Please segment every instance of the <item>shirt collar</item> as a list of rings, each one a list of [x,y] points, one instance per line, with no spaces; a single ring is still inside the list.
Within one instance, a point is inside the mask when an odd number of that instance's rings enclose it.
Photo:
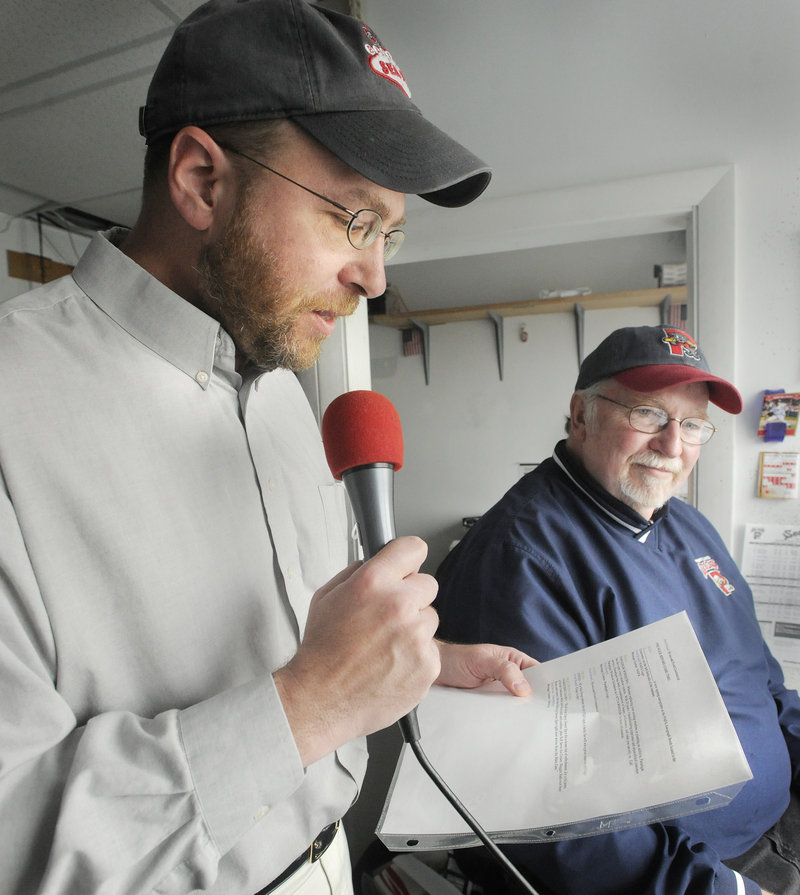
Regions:
[[[567,450],[565,439],[556,445],[553,455],[554,461],[572,483],[596,509],[630,532],[638,540],[644,540],[656,524],[668,515],[669,502],[655,511],[651,519],[647,520],[629,506],[612,495],[590,476],[579,459]]]
[[[115,228],[104,233],[96,234],[73,272],[73,277],[80,288],[107,314],[130,335],[185,373],[204,389],[208,387],[221,332],[220,324],[164,285],[117,248],[127,232],[122,228]],[[233,351],[220,354],[232,364]]]

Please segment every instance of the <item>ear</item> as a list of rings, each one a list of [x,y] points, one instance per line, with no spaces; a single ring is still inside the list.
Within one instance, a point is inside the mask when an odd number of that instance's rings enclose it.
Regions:
[[[586,404],[583,396],[576,392],[572,396],[570,403],[570,437],[580,441],[585,440],[586,434],[586,425],[585,414]]]
[[[233,185],[233,171],[223,151],[207,133],[198,127],[191,126],[181,129],[171,143],[168,177],[169,196],[175,208],[188,225],[198,231],[207,231],[220,213],[222,201]]]

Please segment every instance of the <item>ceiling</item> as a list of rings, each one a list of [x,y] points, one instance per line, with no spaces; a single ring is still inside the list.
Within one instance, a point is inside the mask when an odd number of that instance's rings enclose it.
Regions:
[[[18,216],[43,206],[74,206],[89,214],[115,222],[132,223],[138,211],[144,143],[138,135],[137,116],[155,66],[176,24],[197,5],[197,0],[76,0],[60,4],[47,0],[3,0],[3,26],[0,30],[0,210]]]
[[[42,0],[4,0],[4,24],[0,37],[0,212],[22,216],[69,207],[91,217],[86,224],[116,223],[131,226],[138,212],[144,144],[137,131],[138,108],[143,102],[151,75],[176,24],[198,5],[198,0],[71,0],[68,4]],[[532,297],[531,285],[526,283],[526,271],[534,266],[527,252],[516,252],[504,258],[493,254],[482,259],[479,278],[459,276],[465,268],[456,260],[445,262],[447,269],[426,264],[399,265],[390,272],[390,281],[405,294],[411,307],[438,306],[446,291],[449,303],[478,303],[487,301],[486,284],[513,277],[515,290]],[[460,278],[450,289],[441,287],[451,276]],[[356,5],[368,17],[370,0]],[[470,279],[474,283],[475,295],[470,295]],[[332,6],[338,0],[322,0]]]
[[[391,48],[425,114],[492,164],[495,174],[485,201],[539,191],[728,163],[740,152],[758,151],[758,141],[780,146],[800,110],[792,70],[800,13],[794,1],[768,0],[779,15],[764,16],[750,0],[674,0],[669,4],[644,4],[639,0],[576,0],[555,4],[545,0],[497,0],[489,14],[484,0],[356,0],[358,8]],[[50,207],[71,206],[102,219],[130,225],[138,213],[144,147],[136,122],[151,75],[175,25],[198,5],[198,0],[3,0],[3,26],[0,30],[0,211],[15,216]],[[500,286],[507,263],[528,264],[523,252],[485,256],[483,278]],[[428,212],[426,203],[409,198],[409,225]],[[445,228],[457,213],[449,211],[440,218]]]

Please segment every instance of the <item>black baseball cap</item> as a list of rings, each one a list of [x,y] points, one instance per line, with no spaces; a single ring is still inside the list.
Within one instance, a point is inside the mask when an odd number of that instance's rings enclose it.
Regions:
[[[375,183],[398,192],[416,194],[437,205],[455,207],[469,204],[485,190],[492,175],[488,165],[423,117],[395,60],[368,25],[352,17],[314,6],[304,0],[212,0],[199,7],[177,27],[157,67],[139,117],[139,130],[149,144],[184,127],[290,118],[351,168]]]
[[[710,401],[729,413],[736,414],[741,412],[743,405],[740,393],[732,384],[710,373],[709,367],[703,352],[690,335],[681,330],[663,326],[620,328],[605,338],[596,349],[587,356],[581,365],[575,389],[584,389],[604,379],[613,378],[627,388],[644,393],[652,392],[675,385],[691,382],[704,382],[708,385]]]

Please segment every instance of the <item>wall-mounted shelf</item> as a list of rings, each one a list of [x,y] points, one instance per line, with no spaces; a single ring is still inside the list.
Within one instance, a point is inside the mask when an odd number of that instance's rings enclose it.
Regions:
[[[663,323],[668,323],[668,305],[685,303],[687,299],[687,286],[666,287],[599,294],[591,294],[549,299],[537,299],[405,312],[401,314],[386,314],[372,316],[371,322],[378,325],[403,329],[415,327],[421,331],[426,384],[429,380],[429,363],[430,357],[429,326],[484,319],[490,319],[495,327],[500,379],[503,379],[503,318],[541,314],[571,312],[575,315],[577,348],[579,364],[583,359],[583,316],[585,311],[630,307],[661,307],[661,318]]]
[[[373,316],[370,321],[379,325],[401,328],[410,327],[417,320],[433,325],[488,318],[490,312],[503,317],[572,311],[575,303],[579,303],[587,310],[629,307],[659,306],[665,297],[670,297],[676,303],[686,302],[687,286],[676,286],[649,289],[548,299],[534,299],[525,301],[489,303],[480,305],[412,311],[401,314],[386,314]]]

